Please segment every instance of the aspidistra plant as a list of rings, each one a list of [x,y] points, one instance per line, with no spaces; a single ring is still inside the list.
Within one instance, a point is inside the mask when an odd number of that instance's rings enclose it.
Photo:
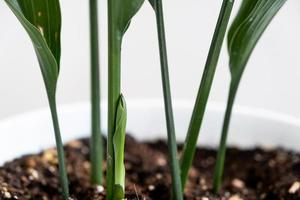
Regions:
[[[214,175],[213,186],[214,191],[217,192],[221,185],[224,167],[226,148],[226,144],[228,131],[233,105],[240,81],[248,61],[255,47],[261,36],[273,18],[284,4],[287,0],[243,0],[242,4],[236,17],[230,28],[228,35],[228,48],[230,60],[229,61],[229,66],[231,75],[231,79],[227,104],[223,125],[221,139],[218,152],[215,171]]]
[[[65,165],[64,153],[57,112],[56,99],[56,89],[60,65],[61,47],[60,43],[61,21],[61,16],[59,0],[5,0],[5,1],[22,25],[28,34],[33,44],[38,60],[44,81],[46,89],[53,122],[59,165],[59,175],[63,193],[64,199],[68,199],[69,195],[67,173]]]
[[[120,89],[121,87],[121,50],[122,40],[124,35],[130,24],[132,18],[138,11],[143,4],[144,0],[108,0],[108,126],[107,149],[107,174],[106,172],[107,180],[106,184],[107,186],[107,199],[111,200],[115,199],[114,195],[114,187],[119,188],[118,185],[120,184],[115,185],[115,175],[123,173],[115,173],[115,163],[116,161],[114,143],[114,135],[116,131],[116,120],[117,110],[121,93]]]
[[[182,187],[184,188],[188,176],[188,172],[192,164],[198,138],[199,133],[203,119],[204,114],[206,106],[210,92],[214,77],[218,61],[226,31],[234,2],[234,0],[224,0],[220,11],[219,16],[209,51],[204,70],[201,81],[196,100],[193,111],[185,141],[183,150],[180,162],[181,166],[181,173]]]
[[[164,23],[163,10],[162,0],[149,0],[150,3],[155,11],[157,28],[160,57],[161,69],[162,82],[164,98],[165,109],[166,121],[168,136],[168,144],[170,164],[171,168],[172,184],[173,199],[179,200],[183,200],[183,191],[181,185],[180,169],[177,154],[177,147],[175,129],[174,118],[173,114],[171,94],[168,68],[168,64],[166,43]]]

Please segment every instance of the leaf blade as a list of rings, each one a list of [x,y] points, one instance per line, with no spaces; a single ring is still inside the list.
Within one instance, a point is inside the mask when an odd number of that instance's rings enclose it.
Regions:
[[[228,36],[228,49],[230,58],[229,61],[229,65],[231,76],[231,80],[223,125],[221,137],[213,181],[213,188],[216,193],[220,189],[223,174],[226,151],[226,145],[228,132],[232,110],[239,85],[241,79],[246,66],[249,59],[257,43],[268,26],[274,17],[282,7],[287,0],[253,0],[253,3],[248,0],[244,0],[236,19],[230,29]]]
[[[193,110],[192,116],[189,125],[181,157],[181,170],[182,184],[184,189],[186,181],[188,177],[188,172],[192,163],[194,156],[195,150],[200,132],[203,119],[210,92],[218,62],[223,42],[234,3],[234,0],[223,0],[223,1],[216,26],[207,58],[201,80]]]
[[[61,21],[60,23],[61,16],[59,4],[59,0],[48,0],[44,1],[32,0],[4,0],[15,15],[28,34],[33,44],[38,60],[47,92],[54,130],[57,149],[59,165],[59,175],[64,199],[67,200],[69,197],[69,193],[67,171],[65,165],[64,151],[60,131],[57,112],[56,99],[56,86],[59,72],[60,54],[60,33]],[[37,20],[41,14],[47,14],[47,20]],[[54,20],[50,20],[50,10],[51,12],[51,16],[55,18]],[[45,3],[44,9],[37,5],[41,5]],[[49,9],[49,5],[53,5],[53,9]],[[47,33],[43,32],[47,29]],[[55,27],[52,30],[51,27]]]
[[[54,52],[58,54],[60,47],[60,39],[55,48],[50,49],[46,40],[38,28],[27,19],[22,10],[18,2],[23,2],[25,1],[9,0],[5,0],[7,4],[18,19],[28,34],[32,42],[39,61],[40,67],[43,77],[48,94],[54,95],[55,93],[57,80],[59,72],[59,60],[60,56],[55,57],[53,53]],[[27,15],[29,15],[29,9]],[[23,7],[25,7],[23,3]],[[60,16],[60,11],[59,14]]]

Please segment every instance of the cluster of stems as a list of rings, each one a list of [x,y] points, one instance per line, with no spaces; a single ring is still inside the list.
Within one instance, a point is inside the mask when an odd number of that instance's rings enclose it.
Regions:
[[[162,0],[148,0],[155,11],[159,49],[162,84],[166,119],[169,162],[172,180],[172,190],[171,199],[183,200],[183,193],[188,177],[188,173],[193,161],[198,138],[219,58],[234,3],[234,0],[223,0],[218,19],[212,39],[193,110],[182,153],[180,159],[178,155],[174,117],[173,113],[165,31]],[[139,10],[145,0],[108,0],[108,104],[107,145],[106,192],[108,200],[119,200],[124,198],[125,190],[125,178],[124,155],[125,135],[127,115],[125,100],[121,93],[121,52],[122,40],[132,18]],[[60,38],[55,42],[46,40],[60,34],[60,9],[58,0],[46,0],[49,7],[44,10],[37,12],[36,8],[44,8],[43,2],[32,0],[28,1],[22,0],[5,0],[8,5],[17,17],[29,35],[34,44],[45,83],[52,117],[59,162],[59,172],[64,200],[69,199],[69,186],[65,162],[63,144],[60,132],[56,103],[56,85],[59,71],[60,53]],[[268,24],[286,0],[244,0],[239,13],[230,30],[236,29],[234,33],[229,32],[229,47],[231,74],[232,76],[219,149],[216,164],[213,182],[213,188],[216,193],[221,186],[225,159],[227,137],[231,113],[241,76],[252,51],[258,40]],[[103,145],[101,133],[99,48],[98,17],[98,0],[89,0],[90,42],[91,64],[91,137],[90,141],[91,151],[91,171],[90,178],[93,185],[99,186],[103,184]],[[48,18],[40,18],[36,22],[36,15],[42,15],[38,12],[48,12]],[[42,28],[49,29],[49,35],[45,36]],[[54,23],[50,23],[50,11],[52,12]],[[50,32],[50,26],[54,26],[56,31]]]

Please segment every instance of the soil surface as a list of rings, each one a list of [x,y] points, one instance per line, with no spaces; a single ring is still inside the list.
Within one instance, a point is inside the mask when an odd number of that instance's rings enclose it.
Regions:
[[[185,192],[185,199],[192,200],[208,200],[212,199],[223,200],[300,200],[300,155],[292,152],[281,149],[264,149],[241,150],[234,148],[227,149],[227,157],[224,175],[224,183],[220,193],[214,195],[211,191],[213,171],[215,163],[216,152],[213,149],[201,148],[197,149],[196,156],[193,167],[190,171],[189,178]],[[57,200],[61,199],[58,179],[57,158],[55,149],[49,149],[37,155],[27,155],[7,163],[0,167],[0,199],[8,199]],[[134,200],[169,200],[170,177],[167,158],[167,147],[165,141],[157,141],[140,143],[136,141],[131,137],[127,136],[126,141],[126,152],[125,156],[126,172],[126,198]],[[105,190],[102,186],[96,188],[90,185],[89,180],[90,162],[88,161],[89,157],[89,144],[87,139],[69,142],[65,147],[67,162],[67,166],[70,182],[70,192],[73,200],[98,200],[105,199]]]

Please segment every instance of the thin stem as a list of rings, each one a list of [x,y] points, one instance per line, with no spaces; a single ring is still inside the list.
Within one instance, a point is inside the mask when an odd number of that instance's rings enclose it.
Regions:
[[[217,157],[213,180],[213,188],[214,192],[218,192],[220,188],[222,181],[222,179],[224,167],[226,152],[226,146],[228,131],[233,106],[237,90],[239,84],[234,84],[233,82],[235,81],[231,81],[230,89],[225,114],[223,125],[221,138]]]
[[[115,17],[114,4],[112,0],[108,0],[108,126],[107,149],[108,154],[107,157],[107,200],[113,200],[114,174],[114,154],[113,139],[115,128],[115,121],[116,111],[118,103],[120,96],[120,78],[121,71],[120,67],[121,55],[121,34],[117,31],[115,26],[113,22],[115,21]]]
[[[162,0],[158,0],[154,2],[154,7],[156,15],[157,26],[159,46],[160,53],[161,71],[163,91],[164,97],[165,111],[167,127],[168,137],[168,141],[169,155],[171,171],[172,179],[172,188],[174,196],[174,199],[179,200],[183,200],[183,192],[181,186],[180,169],[177,154],[177,148],[175,130],[174,120],[173,116],[172,105],[170,85],[168,67],[167,51],[166,44],[163,11]]]
[[[187,134],[185,142],[181,159],[181,172],[182,188],[184,189],[186,181],[188,176],[188,172],[192,163],[199,134],[206,106],[210,92],[214,77],[220,53],[222,45],[225,35],[234,2],[234,0],[224,0],[221,8],[213,37],[206,62],[205,67],[194,107]]]
[[[89,0],[90,20],[90,37],[91,59],[91,128],[92,134],[90,143],[91,147],[91,183],[97,185],[102,185],[102,173],[103,151],[101,131],[101,126],[100,103],[100,81],[99,58],[99,50],[98,27],[98,6],[97,0]]]
[[[58,157],[59,167],[59,176],[63,194],[64,199],[67,200],[68,200],[69,196],[69,189],[67,173],[65,162],[64,150],[60,132],[59,123],[58,119],[56,103],[55,99],[55,95],[51,96],[48,96],[49,102],[52,118],[55,136],[57,153]]]

